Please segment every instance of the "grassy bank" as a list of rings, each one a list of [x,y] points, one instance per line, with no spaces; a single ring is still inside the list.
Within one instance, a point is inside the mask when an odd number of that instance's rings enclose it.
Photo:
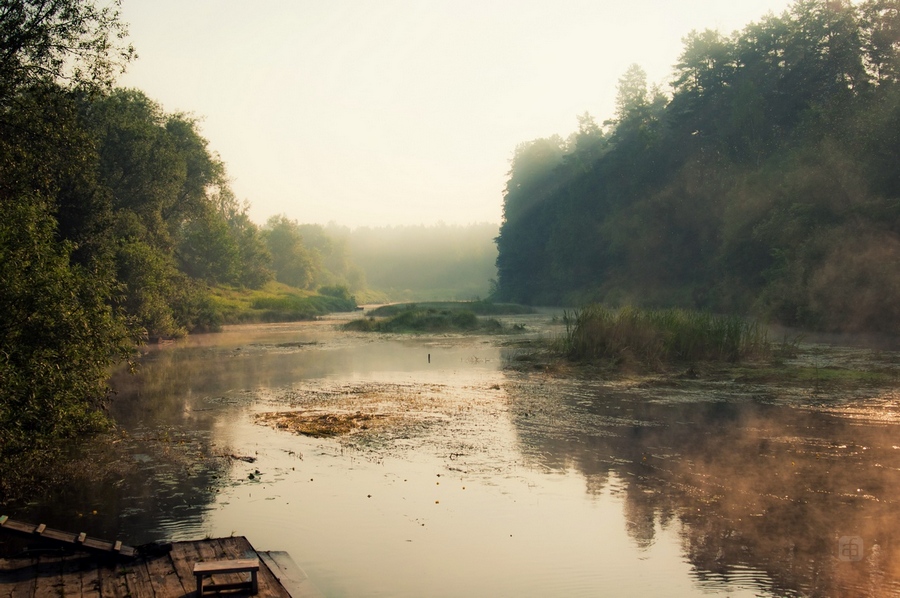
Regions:
[[[371,332],[410,333],[447,333],[451,332],[466,333],[478,332],[489,333],[498,333],[506,331],[519,331],[522,327],[505,328],[497,319],[478,317],[484,314],[498,315],[510,313],[528,313],[529,308],[507,304],[496,305],[481,301],[477,302],[436,302],[417,304],[400,304],[384,306],[371,311],[368,318],[351,321],[343,326],[347,330]]]
[[[566,333],[557,343],[557,350],[570,360],[584,362],[640,363],[653,366],[665,363],[688,361],[723,361],[734,362],[746,358],[767,356],[771,350],[766,328],[759,323],[732,316],[721,316],[677,309],[651,310],[627,307],[615,311],[600,305],[594,304],[565,315]]]
[[[378,317],[385,317],[394,316],[408,311],[423,310],[429,310],[443,312],[459,312],[463,311],[470,312],[480,316],[513,315],[528,314],[536,312],[533,307],[510,303],[495,303],[482,300],[477,301],[444,301],[390,304],[379,307],[370,311],[368,315]]]
[[[320,289],[319,293],[304,291],[276,282],[271,282],[260,290],[243,290],[227,288],[217,288],[212,291],[212,307],[219,313],[222,324],[299,321],[312,319],[329,313],[354,311],[357,307],[356,300],[345,289],[338,287]]]

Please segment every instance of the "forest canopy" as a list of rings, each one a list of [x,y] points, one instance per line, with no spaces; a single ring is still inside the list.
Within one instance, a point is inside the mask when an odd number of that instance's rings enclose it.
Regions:
[[[729,36],[709,29],[688,34],[668,91],[649,86],[640,66],[632,66],[619,81],[615,116],[600,126],[587,114],[579,118],[579,129],[567,139],[557,136],[523,143],[516,149],[504,194],[504,215],[498,242],[498,298],[534,304],[578,304],[599,300],[613,305],[682,306],[721,312],[762,315],[784,324],[824,330],[900,332],[900,180],[896,166],[900,153],[900,4],[896,0],[798,0],[783,15],[768,15]]]

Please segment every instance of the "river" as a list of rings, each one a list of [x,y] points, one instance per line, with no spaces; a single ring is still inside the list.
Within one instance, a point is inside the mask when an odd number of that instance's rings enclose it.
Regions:
[[[706,384],[654,384],[638,379],[607,380],[509,369],[518,355],[503,336],[387,336],[340,332],[334,319],[306,323],[231,327],[218,334],[193,336],[172,345],[147,349],[136,374],[117,372],[110,383],[117,392],[109,408],[118,425],[114,443],[80,458],[97,469],[47,503],[22,506],[9,515],[119,538],[129,543],[244,535],[258,549],[288,551],[324,596],[456,597],[461,596],[884,596],[900,594],[900,408],[892,389],[837,397],[804,387],[785,394],[728,380]],[[365,428],[348,435],[313,439],[268,424],[264,414],[293,412],[371,415]],[[546,315],[508,318],[549,335],[555,323]],[[895,354],[858,352],[864,357],[897,363]]]

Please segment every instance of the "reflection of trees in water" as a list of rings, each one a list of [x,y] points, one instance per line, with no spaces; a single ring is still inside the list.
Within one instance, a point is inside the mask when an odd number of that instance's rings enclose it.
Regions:
[[[586,476],[588,493],[600,493],[614,477],[622,482],[626,531],[640,548],[652,545],[657,525],[665,527],[677,516],[686,552],[700,581],[745,582],[779,594],[828,595],[847,593],[885,594],[900,591],[900,520],[894,512],[900,492],[899,427],[874,421],[853,420],[799,407],[760,404],[751,400],[665,402],[582,383],[561,381],[553,387],[526,385],[509,390],[514,398],[512,415],[525,459],[551,469],[574,469]],[[838,541],[841,536],[861,536],[865,546],[865,559],[859,563],[838,560]],[[758,575],[749,575],[747,569],[764,570],[770,579],[766,588]]]
[[[83,447],[81,453],[73,456],[74,461],[59,472],[59,482],[54,486],[52,494],[35,504],[17,506],[7,510],[8,515],[24,520],[44,523],[51,527],[76,532],[85,532],[92,536],[119,540],[133,545],[162,540],[170,540],[182,535],[201,537],[204,514],[215,500],[216,488],[226,476],[227,460],[210,456],[211,448],[205,435],[189,436],[163,430],[138,437],[125,437],[108,444],[100,443]],[[22,549],[23,545],[15,545],[5,551]]]

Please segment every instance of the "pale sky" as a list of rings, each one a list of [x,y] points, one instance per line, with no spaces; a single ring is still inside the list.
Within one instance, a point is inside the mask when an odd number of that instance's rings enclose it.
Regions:
[[[785,0],[353,0],[123,0],[123,14],[139,57],[118,83],[140,89],[170,112],[186,112],[202,119],[201,131],[226,164],[238,199],[250,201],[250,217],[259,224],[278,213],[306,224],[336,222],[350,227],[447,223],[501,222],[502,191],[516,144],[556,134],[566,137],[577,128],[576,116],[588,111],[600,122],[612,116],[618,79],[633,62],[645,68],[650,83],[666,84],[682,48],[682,38],[693,29],[713,28],[729,34],[771,11],[779,14],[792,3]]]

